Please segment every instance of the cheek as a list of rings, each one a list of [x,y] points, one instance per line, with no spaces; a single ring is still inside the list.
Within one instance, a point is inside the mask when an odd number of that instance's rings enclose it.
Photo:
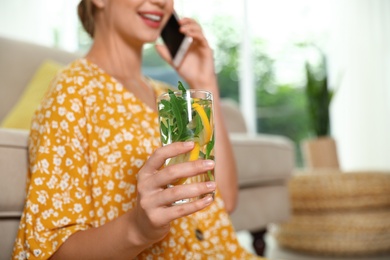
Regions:
[[[172,0],[168,0],[166,4],[166,10],[171,13],[173,12],[174,8],[174,1]]]

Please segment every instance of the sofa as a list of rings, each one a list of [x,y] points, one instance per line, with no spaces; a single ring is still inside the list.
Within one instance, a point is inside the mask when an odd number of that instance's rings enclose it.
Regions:
[[[222,99],[222,109],[228,128],[238,168],[239,192],[238,206],[231,216],[236,231],[247,230],[253,233],[266,229],[267,225],[271,223],[279,223],[288,219],[290,215],[290,208],[287,187],[287,182],[291,175],[294,167],[294,150],[292,142],[285,137],[273,135],[249,135],[242,115],[236,103],[232,100]],[[9,259],[12,252],[12,248],[24,202],[26,178],[28,161],[27,145],[28,139],[28,130],[0,127],[0,259]],[[11,113],[20,100],[21,96],[25,96],[25,89],[42,63],[49,59],[62,64],[66,64],[81,55],[17,40],[0,37],[0,89],[1,93],[0,110],[0,123]],[[25,108],[24,113],[31,113],[33,109]]]

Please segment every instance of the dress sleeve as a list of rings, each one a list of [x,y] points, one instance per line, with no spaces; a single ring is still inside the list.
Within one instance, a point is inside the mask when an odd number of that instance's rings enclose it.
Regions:
[[[30,180],[27,192],[27,197],[21,224],[24,240],[17,243],[24,248],[25,253],[29,259],[47,259],[56,251],[69,236],[78,231],[90,228],[94,217],[92,201],[92,183],[88,163],[88,125],[85,113],[81,89],[82,79],[72,80],[63,77],[55,82],[34,117],[31,128],[29,148],[29,166]]]

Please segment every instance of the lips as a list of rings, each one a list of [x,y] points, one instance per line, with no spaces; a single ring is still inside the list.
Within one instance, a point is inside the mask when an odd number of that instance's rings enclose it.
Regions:
[[[157,28],[159,27],[161,23],[163,18],[163,14],[162,13],[152,12],[140,12],[139,14],[145,23],[147,25],[153,28]]]
[[[146,19],[148,19],[155,22],[160,22],[162,18],[162,16],[154,14],[142,14],[140,15]]]

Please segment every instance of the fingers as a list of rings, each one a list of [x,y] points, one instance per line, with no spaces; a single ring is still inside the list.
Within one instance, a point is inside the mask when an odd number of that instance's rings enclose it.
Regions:
[[[180,26],[181,24],[180,31],[188,36],[193,38],[195,41],[196,42],[207,45],[208,44],[206,39],[204,35],[201,27],[195,20],[188,18],[184,18],[180,20]]]
[[[192,202],[174,206],[168,207],[165,208],[161,210],[161,212],[165,217],[171,221],[182,217],[187,216],[203,209],[210,205],[213,201],[213,197],[211,195],[207,195],[207,196],[201,199]]]
[[[167,166],[159,171],[159,172],[155,177],[155,181],[163,185],[164,186],[168,183],[174,183],[178,180],[183,178],[187,178],[195,176],[201,173],[204,173],[208,171],[213,169],[215,165],[214,161],[210,160],[195,160],[197,161],[188,162]]]
[[[186,184],[174,186],[170,188],[164,190],[162,195],[157,198],[159,205],[171,206],[175,201],[198,197],[204,194],[208,194],[216,190],[216,182],[200,182],[198,183]]]
[[[146,218],[151,225],[153,230],[157,228],[166,226],[170,224],[174,220],[194,213],[205,208],[210,205],[213,201],[213,197],[210,195],[206,195],[205,197],[194,201],[183,204],[173,206],[169,206],[153,208],[144,208],[145,201],[141,201],[138,208],[142,208],[145,212],[141,214],[143,222]]]
[[[156,172],[149,178],[145,178],[145,181],[139,182],[138,187],[139,192],[146,193],[154,193],[162,190],[166,188],[168,184],[176,183],[179,179],[188,178],[210,171],[214,169],[215,165],[214,161],[210,160],[195,160],[197,161],[188,162],[167,166]],[[179,199],[177,198],[170,201],[172,202]],[[159,206],[165,205],[163,202]],[[186,194],[187,198],[192,196],[187,195]]]
[[[170,158],[174,157],[187,152],[191,151],[194,146],[194,142],[177,142],[158,148],[150,157],[146,162],[142,169],[140,170],[139,175],[142,175],[147,174],[145,175],[155,174],[164,164],[167,159]]]

